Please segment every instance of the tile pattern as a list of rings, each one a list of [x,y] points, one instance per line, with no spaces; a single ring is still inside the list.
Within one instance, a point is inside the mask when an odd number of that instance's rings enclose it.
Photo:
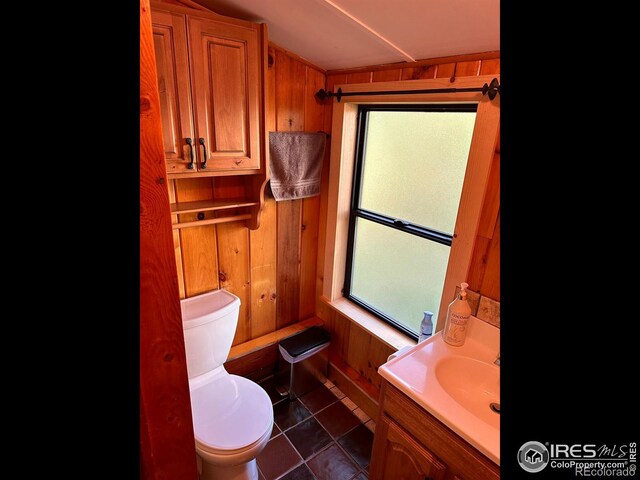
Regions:
[[[484,296],[470,290],[467,290],[468,293],[467,298],[471,308],[471,314],[481,320],[500,328],[500,302]],[[454,298],[460,293],[460,286],[457,286]]]
[[[330,381],[292,402],[278,394],[273,376],[259,382],[269,395],[274,405],[274,426],[271,438],[266,448],[257,458],[260,480],[360,480],[367,479],[375,424],[366,414]]]
[[[500,326],[500,303],[487,297],[482,296],[479,305],[476,317],[499,328]]]

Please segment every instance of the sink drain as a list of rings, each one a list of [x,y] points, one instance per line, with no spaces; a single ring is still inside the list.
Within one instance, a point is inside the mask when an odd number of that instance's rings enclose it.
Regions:
[[[496,413],[500,414],[500,403],[496,403],[494,402],[490,404],[490,409]]]

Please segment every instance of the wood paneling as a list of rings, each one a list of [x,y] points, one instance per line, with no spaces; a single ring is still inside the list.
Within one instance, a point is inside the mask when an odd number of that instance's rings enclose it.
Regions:
[[[182,255],[179,230],[174,229],[172,230],[174,246],[174,252],[177,269],[179,293],[181,299],[185,297],[185,288],[183,272]],[[168,185],[169,203],[176,203],[175,192],[175,180],[169,180]],[[177,222],[177,215],[171,215],[172,224]]]
[[[282,328],[296,321],[299,313],[300,305],[300,251],[302,212],[302,202],[298,200],[277,201],[277,288],[278,292],[276,310],[276,328]]]
[[[434,78],[450,78],[454,75],[455,67],[456,63],[448,63],[446,64],[440,64],[437,66],[436,77]]]
[[[239,319],[233,343],[235,345],[251,339],[250,281],[249,238],[249,231],[245,226],[237,222],[216,225],[217,231],[220,287],[225,289],[239,297],[241,301]]]
[[[276,284],[277,270],[277,208],[275,199],[267,197],[262,211],[260,228],[250,231],[251,289],[251,302],[252,336],[255,338],[276,330],[276,314],[277,292]],[[272,48],[268,48],[268,55],[274,62],[267,62],[265,78],[265,132],[275,131],[276,127],[275,69],[275,52]]]
[[[340,69],[328,70],[325,72],[328,77],[338,74],[345,74],[365,72],[372,72],[384,70],[403,68],[413,68],[426,67],[440,64],[466,62],[480,60],[479,61],[500,59],[500,51],[491,51],[489,52],[484,52],[471,54],[467,54],[418,60],[414,62],[397,62],[389,64],[385,64],[365,66],[346,69]],[[494,72],[485,72],[489,74]]]
[[[238,345],[315,315],[319,222],[321,196],[296,201],[276,202],[268,193],[259,229],[250,231],[240,222],[185,228],[176,232],[174,247],[181,285],[180,298],[188,297],[219,288],[225,288],[242,298],[238,324],[233,344]],[[325,76],[319,69],[311,67],[281,50],[271,47],[268,51],[272,61],[265,74],[265,131],[319,131],[324,129],[324,104],[316,100],[313,94],[319,89],[325,87]],[[236,177],[178,179],[171,182],[169,187],[173,202],[219,200],[246,197],[245,183]],[[230,209],[222,212],[207,212],[206,219],[232,215],[237,211]],[[180,221],[196,221],[196,214],[180,214]]]
[[[402,74],[402,69],[394,69],[392,70],[384,70],[372,72],[372,82],[392,81],[396,81],[401,80]]]
[[[481,75],[496,74],[500,73],[500,58],[495,58],[497,59],[492,59],[482,60],[482,63],[480,73]]]
[[[306,66],[296,61],[279,50],[275,52],[276,86],[276,125],[277,131],[303,131],[305,116],[304,110],[305,104],[305,98]]]
[[[147,479],[178,479],[193,480],[197,478],[196,461],[182,326],[169,205],[160,112],[160,108],[149,0],[141,0],[140,5],[140,393],[141,469]]]
[[[251,319],[252,337],[257,337],[276,330],[276,277],[277,273],[276,264],[277,239],[276,230],[276,207],[275,200],[267,199],[262,214],[261,226],[256,230],[250,230],[251,306]]]
[[[321,200],[321,195],[302,199],[301,253],[300,258],[300,293],[299,318],[307,318],[316,314],[316,273],[318,249],[319,216]],[[305,88],[305,130],[311,132],[323,131],[324,113],[324,107],[322,102],[318,101],[314,95],[316,91],[325,87],[325,76],[319,72],[309,68],[307,72],[307,78]]]
[[[367,83],[371,82],[372,78],[372,72],[362,72],[356,73],[347,74],[347,83],[351,84],[358,83]]]
[[[429,65],[431,66],[413,67],[402,68],[402,75],[401,80],[427,79],[431,79],[435,78],[436,73],[437,69],[437,65]]]
[[[183,273],[185,285],[185,297],[191,297],[215,289],[219,288],[218,275],[217,242],[214,225],[208,225],[180,229],[180,241],[182,256]],[[204,200],[209,200],[213,198],[213,186],[211,178],[196,178],[175,180],[176,190],[176,201],[181,202]],[[179,222],[197,221],[197,214],[181,214]]]
[[[495,228],[492,237],[490,241],[486,259],[486,266],[483,278],[479,290],[484,296],[498,300],[500,299],[500,216],[499,215],[495,224]]]
[[[469,76],[476,76],[480,74],[480,69],[481,61],[472,61],[470,62],[458,62],[456,65],[456,72],[455,70],[456,77]]]

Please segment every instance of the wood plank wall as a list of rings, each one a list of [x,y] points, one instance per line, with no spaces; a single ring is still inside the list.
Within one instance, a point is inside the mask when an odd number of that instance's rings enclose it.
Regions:
[[[381,379],[376,370],[395,351],[339,313],[319,302],[317,313],[332,334],[331,361],[342,371],[342,375],[330,375],[333,381],[350,395],[355,395],[354,400],[373,417],[370,400],[361,396],[362,390],[374,401],[379,397]],[[369,83],[381,81],[445,78],[491,74],[500,72],[500,60],[497,53],[493,55],[481,54],[476,56],[468,55],[460,61],[450,57],[441,63],[429,60],[400,65],[378,66],[348,70],[327,72],[326,88],[332,90],[336,84]],[[498,144],[491,169],[468,279],[471,289],[496,300],[500,300],[500,279],[499,275],[500,261],[500,206],[499,187],[500,157]],[[320,211],[320,225],[317,270],[318,274],[317,289],[318,297],[322,289],[324,262],[328,177],[323,178]],[[332,101],[325,105],[324,131],[329,132],[331,127]],[[324,164],[323,175],[328,174],[328,164]],[[354,383],[360,389],[354,389]]]
[[[345,381],[353,382],[371,398],[377,399],[381,380],[376,370],[394,351],[361,328],[317,300],[322,292],[330,146],[327,142],[321,196],[302,200],[278,202],[268,198],[259,230],[250,231],[239,224],[210,225],[174,231],[174,243],[181,299],[223,286],[242,299],[239,323],[233,345],[239,344],[317,314],[332,333],[331,360],[340,367],[344,375],[331,379],[347,392],[350,387]],[[500,73],[500,60],[494,55],[465,56],[464,61],[449,59],[442,63],[424,61],[398,66],[377,66],[365,71],[331,71],[326,74],[295,55],[272,44],[269,49],[270,65],[267,74],[266,123],[269,131],[324,131],[330,134],[332,102],[319,103],[312,94],[321,87],[332,89],[336,84],[448,77]],[[499,149],[496,150],[468,280],[471,289],[496,300],[500,298],[499,275]],[[169,188],[171,201],[184,201],[241,196],[232,178],[224,178],[170,181]]]
[[[181,299],[219,288],[225,288],[241,298],[240,318],[233,345],[245,342],[314,315],[316,308],[316,271],[318,251],[320,196],[301,200],[277,202],[269,195],[262,217],[260,229],[251,231],[239,223],[211,225],[175,230],[173,236],[180,294]],[[326,85],[324,71],[312,67],[306,62],[275,46],[269,46],[270,63],[267,75],[266,124],[269,131],[322,131],[324,119],[324,105],[315,99],[314,92]],[[212,178],[173,180],[168,185],[171,202],[242,197],[242,185],[232,177]],[[183,214],[180,222],[195,220],[195,214]]]

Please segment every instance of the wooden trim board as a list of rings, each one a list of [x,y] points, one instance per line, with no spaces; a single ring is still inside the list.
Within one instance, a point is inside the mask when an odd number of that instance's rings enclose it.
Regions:
[[[293,324],[262,336],[237,345],[231,348],[227,361],[228,362],[244,356],[278,342],[283,339],[305,330],[313,326],[322,326],[324,323],[320,318],[315,316],[310,318]]]

